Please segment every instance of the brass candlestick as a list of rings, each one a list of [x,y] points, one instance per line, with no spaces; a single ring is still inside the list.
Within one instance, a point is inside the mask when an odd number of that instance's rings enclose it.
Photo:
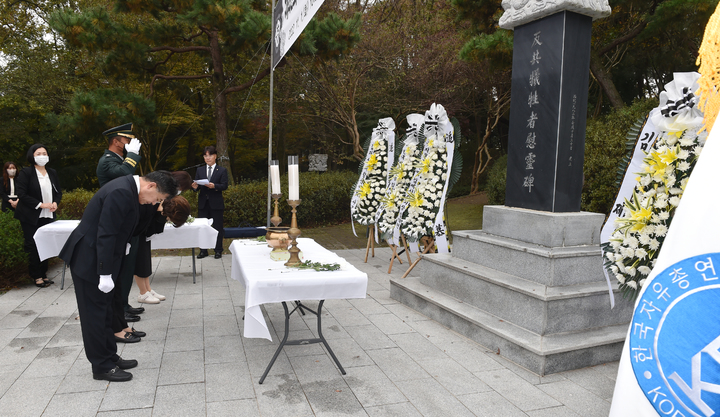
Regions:
[[[278,201],[282,196],[282,194],[271,194],[271,196],[274,200],[274,211],[273,215],[270,220],[272,224],[276,227],[278,227],[282,220],[282,219],[279,215],[278,205]]]
[[[292,207],[292,212],[291,225],[288,231],[288,235],[291,240],[291,247],[288,251],[290,252],[290,259],[283,265],[288,266],[296,266],[302,263],[298,255],[300,251],[297,246],[297,238],[301,235],[301,231],[297,226],[297,218],[296,214],[297,212],[296,208],[301,202],[300,198],[297,200],[287,200],[289,205]]]

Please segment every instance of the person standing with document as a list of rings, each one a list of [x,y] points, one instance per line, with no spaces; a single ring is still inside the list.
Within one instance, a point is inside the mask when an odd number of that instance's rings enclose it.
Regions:
[[[213,220],[212,226],[218,233],[216,244],[214,249],[215,253],[215,260],[221,258],[223,250],[223,237],[224,235],[223,224],[224,200],[222,195],[222,191],[228,188],[228,177],[226,169],[216,164],[217,156],[217,149],[213,146],[205,146],[203,156],[206,165],[197,169],[195,179],[192,185],[193,190],[200,192],[198,200],[198,217],[203,218],[208,218]],[[208,250],[201,248],[197,258],[201,259],[208,256]]]

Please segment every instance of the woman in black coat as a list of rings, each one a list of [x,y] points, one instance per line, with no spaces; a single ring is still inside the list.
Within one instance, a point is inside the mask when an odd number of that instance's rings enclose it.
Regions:
[[[15,184],[15,180],[17,177],[18,172],[17,167],[14,162],[8,161],[3,165],[2,181],[0,181],[0,198],[2,198],[1,207],[2,211],[14,211],[17,203],[17,193]]]
[[[55,221],[56,217],[55,212],[62,198],[62,194],[57,173],[52,169],[45,166],[49,161],[46,147],[41,144],[33,144],[28,151],[27,158],[29,165],[19,173],[16,183],[16,192],[19,200],[15,211],[15,218],[20,221],[24,236],[24,250],[29,254],[29,274],[35,281],[37,287],[46,287],[54,282],[47,279],[48,260],[40,261],[35,241],[33,237],[38,228]]]

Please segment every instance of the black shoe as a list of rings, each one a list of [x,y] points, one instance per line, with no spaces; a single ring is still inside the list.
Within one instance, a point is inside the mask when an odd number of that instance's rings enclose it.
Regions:
[[[140,321],[140,317],[139,316],[126,313],[124,317],[126,322],[135,322]]]
[[[135,330],[133,326],[131,329],[132,329],[130,333],[138,337],[142,337],[141,338],[146,336],[146,332],[140,331]]]
[[[201,259],[208,256],[208,254],[207,250],[201,250],[199,254],[197,255],[197,259]]]
[[[216,252],[214,256],[215,259],[219,259],[222,258],[222,253],[220,252]]]
[[[115,363],[121,370],[131,369],[137,366],[138,365],[138,361],[133,359],[131,360],[125,360],[120,357],[119,358]]]
[[[135,335],[131,332],[126,332],[124,337],[122,337],[114,336],[117,343],[136,343],[142,340],[141,339],[140,337]]]
[[[106,373],[93,373],[93,378],[96,380],[105,380],[113,382],[121,382],[128,381],[132,379],[132,374],[123,370],[117,366]]]
[[[139,308],[131,307],[131,306],[125,309],[126,314],[135,315],[141,314],[145,311],[144,307],[137,307]]]

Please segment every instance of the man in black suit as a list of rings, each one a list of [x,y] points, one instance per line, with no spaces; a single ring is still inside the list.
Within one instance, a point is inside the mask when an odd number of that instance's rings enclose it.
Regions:
[[[86,356],[91,363],[94,380],[129,381],[133,375],[124,370],[137,366],[137,360],[124,360],[117,355],[117,347],[112,328],[113,309],[112,294],[131,235],[138,222],[140,204],[155,204],[177,193],[177,183],[168,172],[152,172],[143,177],[129,175],[113,180],[100,189],[90,200],[76,229],[70,235],[59,255],[70,267],[81,321],[81,327]]]
[[[102,133],[107,140],[108,146],[99,160],[96,171],[100,188],[112,180],[127,175],[134,174],[137,166],[141,158],[140,154],[141,142],[132,134],[133,123],[128,123],[107,130]],[[120,279],[115,292],[115,303],[122,307],[122,312],[119,306],[115,308],[116,319],[113,326],[119,341],[129,343],[138,342],[142,339],[134,333],[134,328],[128,326],[128,322],[136,322],[140,320],[140,315],[145,311],[144,307],[132,307],[127,300],[132,287],[138,244],[138,237],[131,238],[131,251],[125,255],[122,268],[119,274]],[[123,151],[128,155],[123,158]]]
[[[218,231],[217,239],[215,247],[215,259],[221,258],[223,250],[223,238],[224,234],[223,223],[224,202],[222,191],[228,188],[228,177],[226,169],[216,164],[217,152],[215,146],[205,146],[203,155],[206,166],[198,168],[192,187],[196,192],[199,188],[200,193],[198,200],[198,217],[203,218],[209,218],[213,219],[212,227]],[[201,248],[200,252],[197,257],[199,259],[209,256],[207,250]],[[197,182],[199,180],[208,180],[209,182],[201,187]]]

